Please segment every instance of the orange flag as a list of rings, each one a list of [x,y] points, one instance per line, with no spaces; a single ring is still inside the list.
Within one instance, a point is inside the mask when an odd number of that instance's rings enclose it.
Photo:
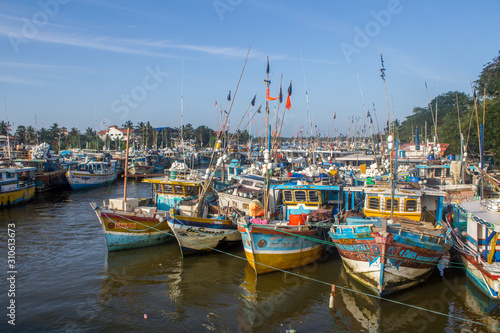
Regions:
[[[270,97],[269,87],[267,87],[266,92],[266,99],[269,100],[275,100],[279,98],[277,97]]]
[[[290,97],[292,93],[292,82],[290,82],[290,87],[289,85],[287,99],[285,108],[289,110],[291,108],[291,104]]]

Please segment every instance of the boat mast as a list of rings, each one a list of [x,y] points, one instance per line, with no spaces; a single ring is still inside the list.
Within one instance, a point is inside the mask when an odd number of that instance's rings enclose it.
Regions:
[[[127,185],[128,167],[129,147],[129,143],[130,127],[128,127],[127,130],[126,148],[125,161],[124,180],[124,196],[122,208],[123,211],[126,211],[127,191]]]
[[[267,142],[267,151],[264,152],[264,161],[265,181],[264,204],[264,219],[268,219],[268,210],[269,186],[270,178],[268,168],[270,162],[271,144],[271,137],[270,133],[271,131],[269,123],[269,89],[270,85],[269,72],[270,72],[269,65],[269,57],[267,57],[267,66],[266,71],[267,79],[263,81],[266,83],[266,128],[268,132],[266,138]]]
[[[310,127],[311,143],[311,147],[314,139],[314,137],[312,127],[312,122],[311,118],[309,102],[307,88],[305,73],[303,62],[303,60],[301,50],[300,51],[301,61],[303,72],[304,81],[305,89],[306,100],[307,106],[308,118]],[[314,150],[311,148],[312,156],[314,162]]]
[[[8,121],[7,110],[6,102],[6,98],[4,94],[4,101],[5,109],[7,124],[7,140],[8,152],[8,156],[9,160],[11,160],[11,156],[10,139],[10,133],[9,135],[10,129],[10,125]]]
[[[184,153],[183,134],[183,60],[182,58],[181,73],[181,117],[180,140],[182,155],[183,160],[185,158]]]
[[[380,70],[382,79],[384,84],[386,102],[388,119],[389,126],[388,127],[389,134],[388,139],[387,149],[389,156],[390,175],[389,175],[391,190],[391,206],[390,219],[392,222],[393,216],[394,192],[394,178],[392,160],[392,152],[394,136],[392,131],[391,133],[391,127],[389,107],[388,103],[387,90],[386,82],[385,78],[386,74],[385,73],[386,69],[384,66],[384,62],[383,57],[381,52],[381,64],[382,66]],[[385,228],[387,227],[385,223]]]

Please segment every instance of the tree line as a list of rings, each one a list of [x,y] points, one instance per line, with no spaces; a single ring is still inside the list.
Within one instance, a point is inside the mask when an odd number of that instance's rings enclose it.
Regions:
[[[12,134],[8,123],[2,120],[0,123],[0,135],[6,135],[8,133],[18,139],[19,144],[24,145],[36,145],[45,142],[50,144],[51,148],[56,151],[73,148],[88,149],[110,149],[121,150],[125,149],[126,142],[119,138],[113,139],[107,136],[103,138],[99,137],[97,131],[89,127],[83,132],[73,126],[69,131],[65,131],[60,127],[58,123],[54,123],[50,128],[42,128],[38,131],[32,126],[19,125],[13,134]],[[148,149],[174,147],[175,143],[180,141],[181,131],[180,127],[171,128],[171,127],[154,128],[149,122],[140,122],[134,125],[132,121],[128,120],[122,126],[123,129],[132,128],[131,143],[138,149]],[[190,142],[200,147],[212,147],[217,139],[217,133],[212,129],[204,125],[194,128],[192,124],[188,123],[182,127],[182,139],[186,142]],[[241,131],[239,130],[234,133],[238,143],[243,144],[249,140],[249,135],[247,131]]]

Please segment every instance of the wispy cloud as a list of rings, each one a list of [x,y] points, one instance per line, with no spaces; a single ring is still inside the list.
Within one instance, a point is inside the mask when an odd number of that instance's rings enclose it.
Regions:
[[[245,58],[248,49],[235,47],[183,44],[178,44],[165,40],[123,38],[106,35],[96,35],[75,31],[75,29],[62,26],[53,26],[42,29],[28,40],[38,42],[85,48],[104,51],[127,54],[168,58],[180,58],[186,56],[167,52],[167,50],[182,50],[232,58]],[[16,30],[20,31],[19,24],[0,24],[0,35],[12,38]],[[252,51],[250,57],[261,57],[265,55],[258,51]],[[279,55],[275,55],[274,57],[282,58],[287,56]],[[69,33],[63,30],[71,30]],[[21,33],[17,37],[22,38]]]
[[[2,75],[1,77],[0,75],[0,82],[3,82],[11,84],[19,84],[28,85],[43,86],[47,85],[47,82],[39,80],[28,78],[24,78],[16,76],[16,77]]]

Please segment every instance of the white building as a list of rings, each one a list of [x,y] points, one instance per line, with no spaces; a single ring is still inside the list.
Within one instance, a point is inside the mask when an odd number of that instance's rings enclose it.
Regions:
[[[105,140],[107,135],[107,139],[115,140],[118,138],[122,141],[126,141],[127,131],[126,129],[120,128],[116,125],[112,125],[107,128],[107,130],[102,130],[98,132],[98,136],[103,140]],[[131,129],[131,135],[134,131],[134,129]]]

